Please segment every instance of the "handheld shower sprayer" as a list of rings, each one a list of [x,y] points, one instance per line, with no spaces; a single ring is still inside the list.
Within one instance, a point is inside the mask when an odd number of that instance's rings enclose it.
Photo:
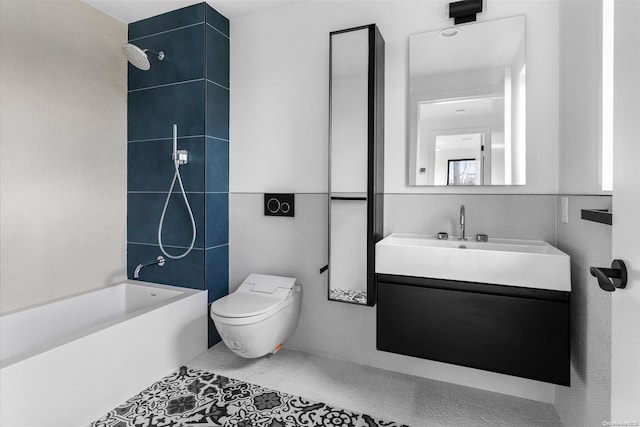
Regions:
[[[176,161],[177,157],[177,124],[173,124],[172,128],[173,132],[173,136],[172,143],[173,143],[172,148],[173,146],[172,153],[172,160]]]
[[[158,244],[163,254],[170,259],[180,259],[189,254],[195,245],[196,233],[196,226],[192,210],[188,201],[179,170],[180,165],[188,164],[188,150],[178,150],[177,145],[177,125],[173,123],[173,141],[172,160],[174,164],[175,171],[173,179],[167,195],[160,219],[158,229]],[[170,255],[165,249],[162,242],[162,232],[164,220],[169,202],[177,180],[191,221],[192,229],[192,238],[189,248],[183,253],[179,255]]]
[[[188,164],[188,150],[177,150],[177,126],[175,123],[173,126],[173,144],[172,159],[175,163],[177,161],[179,165],[183,165]]]

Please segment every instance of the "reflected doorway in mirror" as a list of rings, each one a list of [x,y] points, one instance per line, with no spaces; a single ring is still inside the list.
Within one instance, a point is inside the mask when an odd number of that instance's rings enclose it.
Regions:
[[[412,35],[410,40],[409,68],[410,72],[409,97],[409,139],[408,143],[409,185],[449,185],[446,160],[440,174],[436,167],[437,150],[435,140],[438,135],[454,135],[462,129],[485,128],[484,139],[485,151],[477,156],[460,155],[452,158],[476,158],[477,176],[473,185],[526,185],[526,85],[525,16],[518,16],[454,27],[457,33],[450,37],[443,37],[443,29]]]

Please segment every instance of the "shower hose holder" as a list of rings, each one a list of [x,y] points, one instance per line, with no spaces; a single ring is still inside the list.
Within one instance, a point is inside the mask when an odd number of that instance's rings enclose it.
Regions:
[[[172,155],[172,160],[178,162],[178,165],[184,165],[188,164],[188,150],[178,150],[173,154]]]

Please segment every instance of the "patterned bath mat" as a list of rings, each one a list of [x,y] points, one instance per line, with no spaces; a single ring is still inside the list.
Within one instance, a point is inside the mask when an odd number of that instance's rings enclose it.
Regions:
[[[401,424],[375,419],[370,416],[332,407],[320,402],[310,401],[306,399],[212,373],[185,367],[180,369],[157,382],[91,424],[96,427],[181,427],[194,426],[265,427],[291,427],[302,426],[347,427],[401,426]]]

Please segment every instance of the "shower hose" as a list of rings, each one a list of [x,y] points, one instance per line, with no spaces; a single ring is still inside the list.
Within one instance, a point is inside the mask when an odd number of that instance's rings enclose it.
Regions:
[[[179,161],[176,150],[177,144],[177,130],[174,124],[174,151],[173,160],[175,169],[175,173],[165,201],[158,227],[158,241],[160,249],[165,256],[171,259],[180,259],[188,255],[194,247],[196,236],[196,226],[192,210],[188,201],[179,170]],[[182,195],[188,211],[192,227],[192,239],[189,248],[183,253],[179,255],[170,255],[165,249],[162,242],[162,234],[163,224],[169,201],[174,189],[176,181],[178,181]]]

